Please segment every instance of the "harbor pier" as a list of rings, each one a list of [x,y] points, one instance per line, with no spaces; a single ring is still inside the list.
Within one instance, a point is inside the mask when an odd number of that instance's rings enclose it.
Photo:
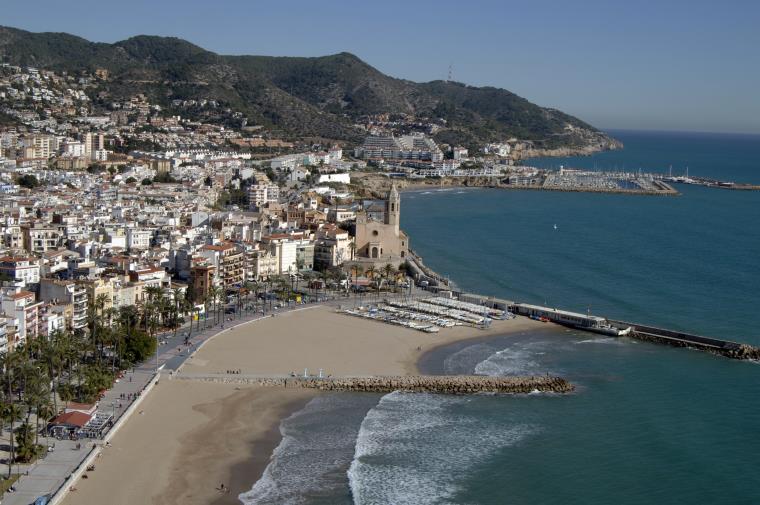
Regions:
[[[704,336],[637,323],[616,320],[590,314],[572,312],[556,308],[527,304],[448,289],[437,286],[429,286],[424,289],[440,296],[445,296],[494,309],[499,309],[548,323],[554,323],[584,331],[616,337],[628,337],[643,341],[674,346],[691,348],[708,352],[733,359],[746,360],[760,360],[760,348],[744,343]]]
[[[749,360],[760,360],[760,348],[737,342],[702,336],[635,323],[611,320],[610,324],[630,327],[632,330],[628,336],[639,340],[669,345],[679,347],[687,347],[702,350],[734,359]]]

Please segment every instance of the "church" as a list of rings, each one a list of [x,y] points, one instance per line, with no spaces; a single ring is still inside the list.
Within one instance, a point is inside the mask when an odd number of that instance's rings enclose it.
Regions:
[[[409,250],[408,237],[399,227],[400,219],[400,196],[394,183],[385,202],[383,217],[382,221],[369,217],[365,209],[358,212],[356,218],[356,260],[362,262],[368,262],[378,265],[390,264],[397,266],[404,262]]]

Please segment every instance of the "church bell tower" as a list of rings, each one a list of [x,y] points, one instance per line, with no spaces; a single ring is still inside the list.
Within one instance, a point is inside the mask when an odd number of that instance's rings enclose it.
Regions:
[[[392,225],[397,231],[399,227],[400,215],[400,197],[395,184],[393,184],[387,198],[385,212],[385,224]]]

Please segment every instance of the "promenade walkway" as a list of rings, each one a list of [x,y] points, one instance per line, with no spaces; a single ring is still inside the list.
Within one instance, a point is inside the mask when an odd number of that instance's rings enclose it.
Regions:
[[[67,481],[93,450],[102,450],[118,423],[127,420],[122,418],[132,404],[139,399],[139,394],[154,380],[160,377],[157,370],[163,373],[176,371],[197,348],[210,338],[221,332],[271,315],[268,305],[264,314],[260,306],[254,311],[244,311],[240,314],[225,314],[226,320],[213,324],[211,318],[197,330],[195,322],[191,332],[188,325],[178,329],[175,337],[173,331],[160,334],[158,338],[162,343],[155,354],[138,367],[125,373],[104,396],[99,402],[99,410],[114,413],[114,426],[100,439],[80,439],[81,448],[77,450],[77,441],[48,439],[54,450],[32,465],[20,466],[21,476],[15,484],[16,492],[7,492],[2,498],[2,505],[31,505],[38,497],[48,495],[53,496],[61,489],[72,484]],[[277,313],[306,309],[322,305],[332,305],[340,303],[340,299],[333,299],[318,304],[298,305],[292,304],[273,311]],[[190,332],[189,345],[185,345],[184,340]],[[125,399],[132,394],[134,399]],[[41,438],[40,443],[44,444],[45,439]]]

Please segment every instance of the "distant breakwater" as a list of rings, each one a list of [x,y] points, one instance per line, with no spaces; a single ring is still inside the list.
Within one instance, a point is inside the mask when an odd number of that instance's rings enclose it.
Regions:
[[[524,394],[535,392],[569,393],[575,390],[575,386],[564,378],[553,376],[505,377],[475,376],[398,376],[376,377],[324,378],[292,377],[249,377],[223,374],[215,375],[196,376],[179,374],[174,379],[195,380],[233,384],[247,384],[278,387],[315,389],[323,391],[336,391],[386,393],[398,391],[460,395],[483,393]]]

